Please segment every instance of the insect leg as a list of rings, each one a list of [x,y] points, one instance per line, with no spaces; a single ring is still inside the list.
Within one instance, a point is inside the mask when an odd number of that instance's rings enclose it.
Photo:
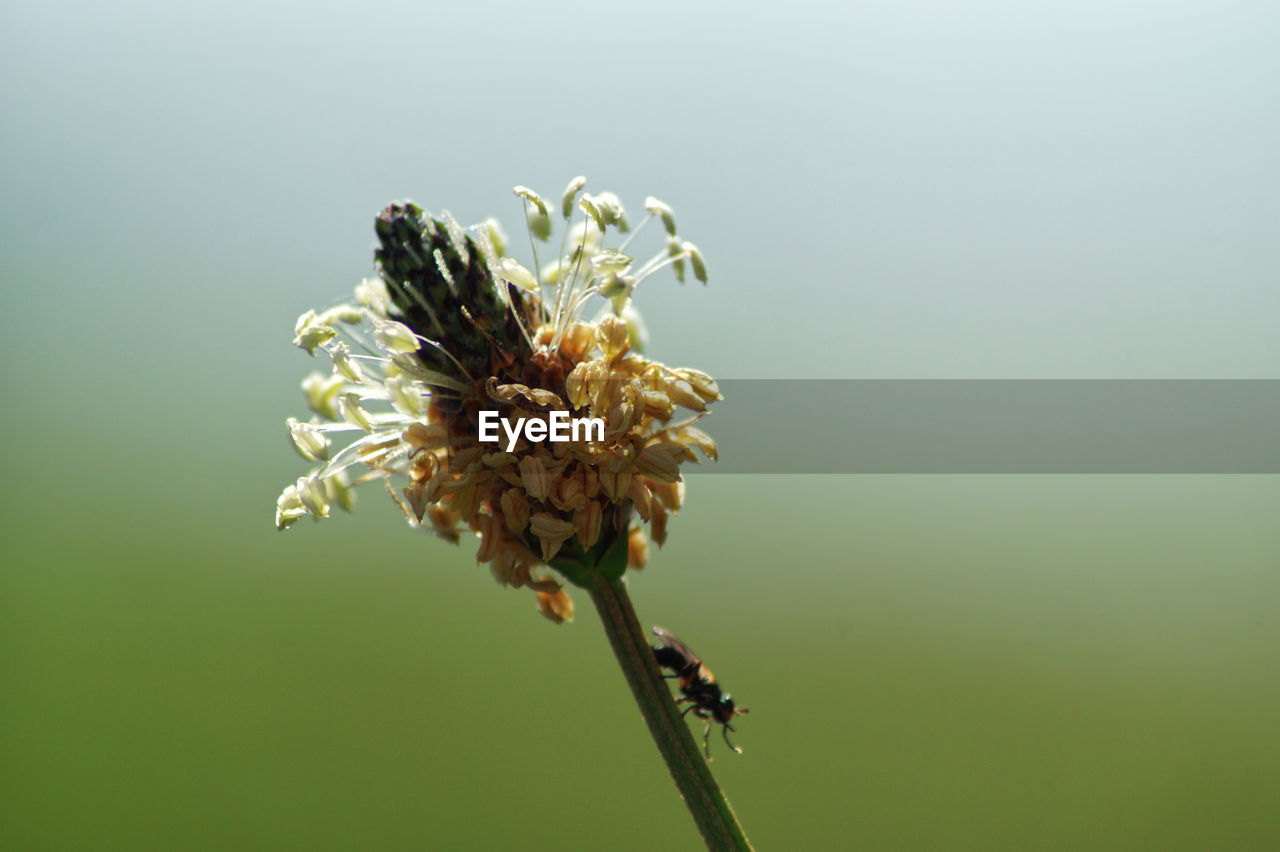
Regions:
[[[727,745],[736,753],[741,754],[742,750],[731,742],[728,737],[728,731],[733,730],[730,725],[725,724],[722,729],[723,737]]]
[[[697,705],[692,704],[683,710],[681,714],[681,718],[685,717],[689,712],[696,709]]]
[[[709,735],[712,722],[709,720],[704,730],[704,754],[709,761],[711,758],[709,750]]]

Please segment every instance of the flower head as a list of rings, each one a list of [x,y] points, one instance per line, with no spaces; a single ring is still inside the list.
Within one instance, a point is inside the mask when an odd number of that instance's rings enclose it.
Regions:
[[[698,370],[669,367],[640,355],[644,333],[631,296],[646,278],[669,265],[682,281],[686,265],[705,283],[705,263],[696,247],[677,238],[672,209],[654,198],[646,199],[646,220],[616,248],[604,245],[608,237],[630,231],[625,211],[613,193],[584,194],[585,179],[571,181],[557,208],[524,186],[514,190],[524,205],[534,262],[531,269],[507,254],[506,237],[493,219],[464,231],[447,212],[436,218],[410,203],[392,204],[376,217],[378,278],[360,282],[353,302],[300,317],[294,342],[309,353],[324,352],[332,362],[332,374],[312,373],[301,383],[314,416],[308,423],[290,418],[288,429],[298,453],[319,465],[284,491],[277,503],[276,523],[281,530],[305,515],[327,518],[331,506],[351,508],[354,483],[382,479],[411,525],[457,544],[465,529],[479,538],[477,557],[503,585],[532,588],[542,614],[558,622],[572,617],[572,603],[546,565],[580,586],[592,570],[618,577],[629,563],[639,569],[649,555],[643,525],[660,547],[683,498],[682,464],[716,456],[714,441],[695,425],[720,395],[714,379]],[[596,418],[603,430],[574,430],[572,440],[542,442],[532,428],[495,444],[481,440],[480,413],[495,410],[508,422],[545,422],[547,434],[556,418]],[[668,234],[661,251],[641,264],[624,252],[645,224],[658,219]],[[556,217],[564,221],[558,258],[539,266],[535,241],[549,242]],[[593,321],[584,317],[593,300],[604,308]],[[337,449],[334,438],[351,438]]]

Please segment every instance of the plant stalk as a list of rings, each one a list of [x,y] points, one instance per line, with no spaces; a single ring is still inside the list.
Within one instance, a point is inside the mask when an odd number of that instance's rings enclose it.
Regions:
[[[622,581],[596,574],[590,592],[620,666],[657,746],[708,848],[712,850],[748,850],[752,848],[675,702],[655,660],[646,635],[641,627]]]

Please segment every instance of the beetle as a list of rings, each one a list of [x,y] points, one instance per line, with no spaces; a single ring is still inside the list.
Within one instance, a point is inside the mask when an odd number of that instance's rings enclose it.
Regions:
[[[736,754],[742,751],[728,739],[728,732],[735,730],[730,723],[733,716],[746,714],[749,709],[737,707],[731,696],[723,692],[711,671],[691,649],[667,630],[654,626],[653,633],[661,642],[652,648],[658,666],[671,672],[662,677],[680,679],[681,702],[690,704],[681,715],[686,715],[691,711],[698,717],[707,720],[703,741],[705,755],[710,760],[709,737],[712,721],[721,723],[724,741]]]

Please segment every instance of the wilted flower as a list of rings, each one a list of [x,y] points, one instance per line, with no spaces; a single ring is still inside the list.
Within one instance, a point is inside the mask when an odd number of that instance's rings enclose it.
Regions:
[[[558,622],[572,617],[572,603],[546,565],[581,585],[592,569],[619,575],[629,563],[638,569],[649,557],[644,524],[659,545],[665,541],[668,515],[679,510],[683,497],[682,464],[717,455],[713,439],[694,425],[720,395],[714,379],[697,370],[668,367],[640,355],[644,332],[630,298],[641,281],[668,265],[682,281],[686,265],[705,283],[705,264],[696,246],[678,239],[670,207],[647,198],[645,223],[661,221],[668,235],[661,251],[640,265],[625,252],[635,233],[616,248],[605,247],[606,236],[629,231],[625,212],[613,193],[583,194],[584,179],[571,181],[557,209],[531,190],[517,186],[531,238],[547,242],[557,217],[565,223],[556,260],[529,268],[507,255],[506,237],[493,219],[464,231],[447,212],[436,218],[410,203],[391,205],[376,218],[378,278],[360,282],[353,303],[304,314],[297,323],[295,343],[309,352],[323,351],[332,360],[332,374],[312,373],[301,383],[315,418],[287,422],[297,452],[320,465],[286,489],[277,502],[277,524],[282,530],[304,515],[327,517],[332,505],[350,509],[353,484],[382,478],[412,525],[456,543],[463,528],[478,536],[477,561],[488,565],[500,584],[534,589],[541,613]],[[556,411],[603,420],[604,438],[587,430],[575,440],[544,443],[519,436],[512,445],[479,441],[481,410],[497,410],[506,420],[550,421]],[[592,297],[601,297],[604,311],[593,321],[583,319]],[[337,449],[333,438],[344,433],[354,439]]]

